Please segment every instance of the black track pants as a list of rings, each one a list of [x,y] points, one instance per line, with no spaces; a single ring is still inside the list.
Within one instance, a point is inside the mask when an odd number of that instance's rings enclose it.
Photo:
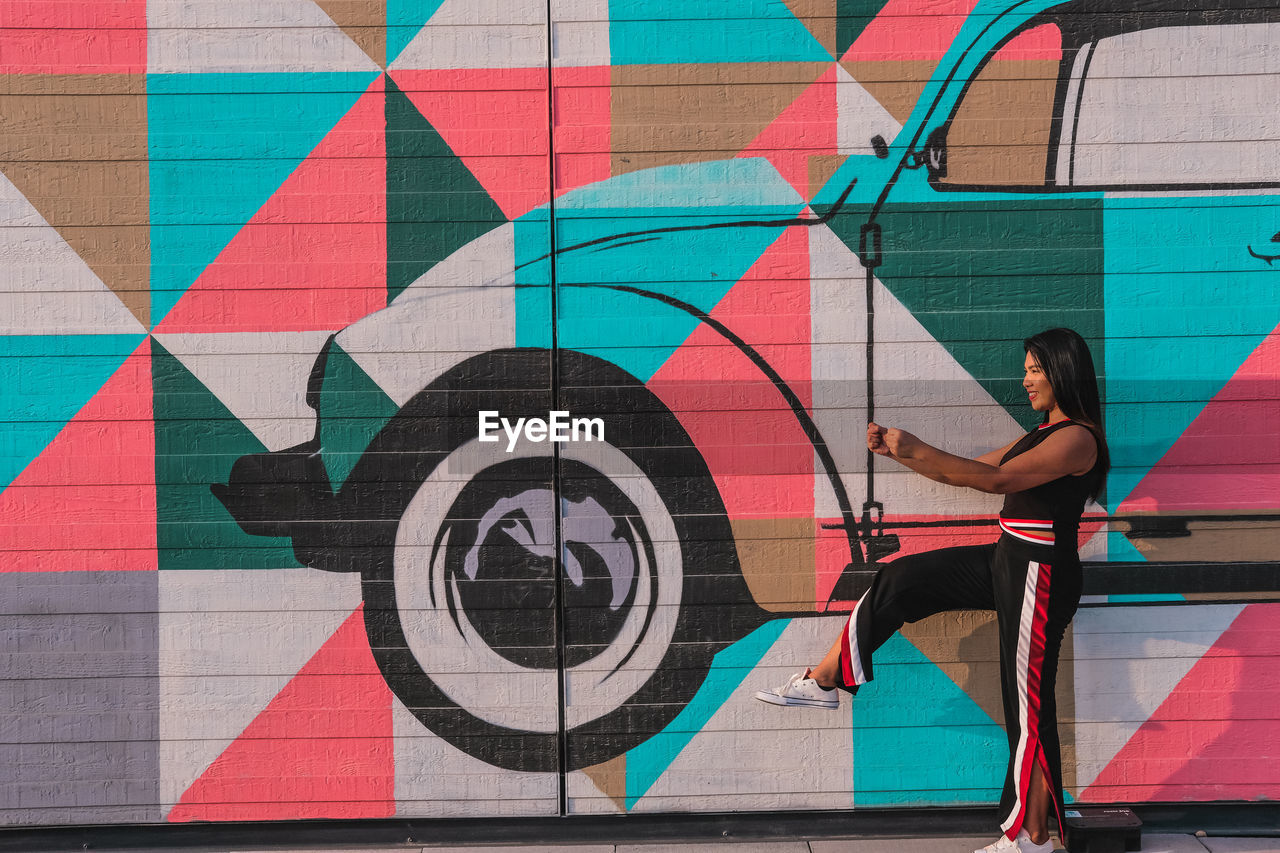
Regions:
[[[1054,689],[1062,637],[1078,605],[1081,589],[1081,567],[1076,553],[1022,542],[1006,534],[993,544],[950,548],[906,556],[884,566],[856,606],[841,637],[841,671],[845,685],[855,686],[873,679],[872,652],[904,625],[947,610],[993,610],[997,613],[1003,702],[1011,753],[1000,803],[1001,828],[1012,839],[1023,825],[1033,765],[1038,764],[1053,788],[1060,835],[1064,832],[1060,752]]]

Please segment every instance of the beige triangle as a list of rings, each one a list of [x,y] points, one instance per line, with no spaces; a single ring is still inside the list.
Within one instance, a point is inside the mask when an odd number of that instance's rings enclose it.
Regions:
[[[372,60],[385,69],[386,65],[386,0],[313,0]]]
[[[732,158],[744,149],[831,65],[823,62],[799,63],[742,63],[614,66],[611,70],[612,174],[618,175],[656,166]]]
[[[611,800],[621,812],[626,812],[626,754],[624,753],[606,762],[582,769],[583,774],[587,776],[597,788]]]
[[[0,170],[144,326],[148,324],[150,248],[145,78],[140,75],[42,75],[9,77],[0,99]]]
[[[834,58],[837,54],[837,31],[838,5],[837,0],[782,0],[792,13],[803,23],[810,33]]]
[[[984,611],[958,611],[903,626],[900,633],[937,666],[979,706],[994,722],[1002,724],[1004,719],[999,664],[998,630],[994,612]]]
[[[808,159],[808,173],[809,187],[808,198],[813,199],[839,169],[850,155],[838,154],[836,155],[811,155]]]

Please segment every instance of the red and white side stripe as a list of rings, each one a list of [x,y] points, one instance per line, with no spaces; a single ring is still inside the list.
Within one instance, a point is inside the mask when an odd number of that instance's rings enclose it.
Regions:
[[[1018,717],[1019,739],[1013,758],[1013,770],[1016,788],[1016,798],[1012,811],[1000,826],[1008,838],[1014,839],[1024,820],[1033,765],[1042,754],[1039,738],[1041,681],[1044,659],[1048,613],[1051,566],[1030,560],[1027,571],[1015,663],[1018,681],[1019,701]],[[1048,780],[1047,767],[1041,767]]]
[[[1055,541],[1053,530],[1053,522],[1049,520],[1025,519],[1014,519],[1000,517],[998,522],[1001,529],[1015,538],[1035,544],[1053,545]]]
[[[857,632],[857,621],[859,612],[866,598],[865,594],[859,600],[845,626],[841,638],[841,665],[845,684],[857,686],[867,683],[868,679],[865,674],[858,647]]]

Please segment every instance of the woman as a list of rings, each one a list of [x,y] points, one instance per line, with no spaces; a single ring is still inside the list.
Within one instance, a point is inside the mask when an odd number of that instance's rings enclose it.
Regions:
[[[989,545],[950,548],[902,557],[882,569],[856,606],[843,632],[819,665],[796,675],[783,687],[757,693],[758,699],[778,705],[835,708],[838,704],[837,687],[853,692],[872,678],[872,653],[903,625],[949,609],[996,610],[1000,642],[1001,682],[1011,755],[1000,803],[1002,837],[979,852],[1050,853],[1048,821],[1051,804],[1063,835],[1061,775],[1054,689],[1061,639],[1079,603],[1082,573],[1077,552],[1078,526],[1086,499],[1099,496],[1109,464],[1095,370],[1085,340],[1069,329],[1050,329],[1025,340],[1024,386],[1033,410],[1045,413],[1040,427],[1008,445],[972,460],[948,454],[901,430],[868,424],[867,448],[938,482],[1006,495],[1000,518],[1001,538]]]

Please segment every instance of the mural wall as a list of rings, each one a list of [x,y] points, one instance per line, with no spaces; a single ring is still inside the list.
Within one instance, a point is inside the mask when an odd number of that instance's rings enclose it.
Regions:
[[[1083,802],[1262,800],[1280,797],[1280,591],[1258,581],[1280,553],[1280,94],[1280,5],[1197,13],[1151,0],[1078,3],[935,0],[94,0],[0,3],[0,680],[0,822],[30,824],[797,809],[994,802],[1006,764],[993,614],[955,612],[913,624],[878,652],[876,681],[838,711],[783,710],[751,698],[825,652],[877,562],[936,547],[993,540],[999,500],[930,483],[865,452],[869,417],[971,457],[1008,442],[1037,422],[1020,389],[1024,336],[1068,324],[1089,338],[1102,375],[1114,471],[1082,529],[1081,556],[1095,563],[1162,563],[1188,587],[1089,594],[1066,641],[1059,690],[1068,796]],[[553,443],[557,411],[577,438]]]

